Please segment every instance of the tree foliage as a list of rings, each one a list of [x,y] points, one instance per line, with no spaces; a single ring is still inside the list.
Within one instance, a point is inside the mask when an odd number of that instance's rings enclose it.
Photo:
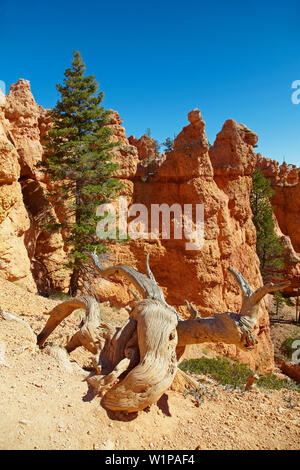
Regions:
[[[167,137],[165,141],[164,141],[162,145],[165,147],[165,152],[168,153],[172,151],[173,149],[174,144],[174,140],[169,137]]]
[[[272,277],[282,269],[284,265],[283,260],[283,247],[280,240],[275,233],[275,226],[273,216],[273,209],[270,200],[274,192],[268,179],[267,179],[256,169],[253,174],[253,186],[250,197],[251,208],[253,215],[253,222],[256,228],[257,239],[256,246],[257,253],[260,260],[260,265],[263,278],[267,279],[271,275]]]
[[[63,84],[56,87],[61,96],[55,107],[51,110],[53,125],[47,137],[45,157],[42,165],[49,179],[54,182],[56,203],[61,205],[65,208],[66,218],[53,228],[62,228],[67,233],[66,242],[69,247],[70,262],[68,266],[73,268],[71,283],[76,292],[80,268],[84,262],[85,258],[84,251],[95,251],[99,253],[106,251],[104,244],[96,238],[96,226],[99,219],[96,215],[96,209],[99,204],[107,202],[114,196],[121,187],[120,181],[112,176],[118,166],[111,161],[112,156],[111,151],[118,143],[111,143],[110,138],[112,131],[107,125],[109,121],[109,112],[105,110],[102,105],[104,94],[100,89],[93,75],[85,76],[86,68],[79,51],[74,51],[73,56],[72,67],[65,70]]]

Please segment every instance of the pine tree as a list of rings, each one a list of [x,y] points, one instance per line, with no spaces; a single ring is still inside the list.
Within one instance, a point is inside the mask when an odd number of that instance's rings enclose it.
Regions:
[[[275,233],[275,226],[273,216],[273,210],[270,199],[274,193],[271,187],[271,182],[267,179],[256,169],[253,174],[253,186],[250,197],[251,208],[253,215],[253,222],[256,228],[257,239],[256,246],[257,253],[260,260],[260,264],[262,276],[267,280],[268,276],[274,277],[284,266],[283,259],[283,248],[280,240]]]
[[[282,312],[283,307],[286,305],[290,307],[292,306],[292,303],[289,298],[285,298],[280,290],[273,293],[273,306],[275,309],[276,314],[278,319],[279,319],[280,315]]]
[[[64,221],[50,229],[61,228],[68,234],[65,241],[69,248],[69,267],[73,269],[71,277],[69,294],[76,295],[81,268],[86,259],[84,251],[95,251],[99,254],[107,250],[104,244],[96,238],[96,226],[99,219],[96,215],[96,209],[99,204],[107,202],[113,197],[122,186],[119,180],[111,176],[119,166],[111,162],[112,156],[110,150],[118,144],[110,142],[111,130],[107,125],[109,120],[109,113],[101,106],[104,94],[99,88],[94,76],[84,76],[86,68],[79,51],[74,51],[73,56],[72,67],[65,70],[63,85],[57,85],[57,89],[61,96],[56,105],[52,110],[53,125],[47,137],[45,157],[42,165],[49,179],[54,182],[56,203],[65,205],[68,215]]]
[[[168,153],[172,151],[173,150],[174,140],[169,137],[167,137],[165,141],[162,145],[166,148],[165,152]]]

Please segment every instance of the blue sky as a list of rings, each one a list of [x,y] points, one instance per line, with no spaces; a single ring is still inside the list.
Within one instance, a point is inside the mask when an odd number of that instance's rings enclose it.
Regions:
[[[0,32],[1,46],[0,79],[6,83],[7,89],[20,78],[29,79],[36,102],[45,107],[52,107],[58,99],[55,85],[62,82],[65,69],[70,66],[73,50],[80,50],[87,67],[87,73],[95,75],[105,95],[104,107],[118,110],[124,122],[127,135],[141,136],[150,127],[152,137],[162,142],[168,136],[174,137],[187,123],[188,110],[198,107],[204,118],[209,141],[213,143],[225,120],[231,118],[248,126],[260,135],[258,149],[264,156],[300,166],[300,104],[292,104],[292,83],[300,78],[300,0],[267,0],[247,2],[231,0],[201,1],[124,1],[54,0],[50,1],[18,0],[0,0],[1,27]]]

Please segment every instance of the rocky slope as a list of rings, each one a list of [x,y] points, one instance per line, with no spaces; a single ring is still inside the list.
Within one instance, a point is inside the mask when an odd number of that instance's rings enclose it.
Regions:
[[[200,384],[210,395],[204,397],[204,401],[200,406],[192,395],[184,396],[181,392],[169,389],[149,411],[140,412],[138,416],[124,421],[114,419],[101,406],[99,397],[91,394],[87,383],[79,373],[78,365],[88,365],[87,357],[79,349],[71,354],[71,363],[59,362],[44,350],[38,350],[35,334],[40,332],[48,316],[42,314],[52,309],[58,302],[29,293],[7,281],[0,279],[0,304],[3,310],[15,315],[21,322],[4,320],[0,315],[0,449],[35,449],[122,450],[139,449],[150,450],[189,449],[193,450],[220,449],[235,450],[252,449],[298,449],[300,441],[299,416],[300,408],[299,393],[289,390],[272,391],[255,387],[249,391],[225,389],[207,376],[198,376]],[[80,315],[68,317],[53,334],[50,341],[56,346],[64,344],[66,336],[74,332],[74,327],[80,323]],[[118,316],[110,308],[109,318],[118,324]],[[195,453],[195,459],[202,458]]]

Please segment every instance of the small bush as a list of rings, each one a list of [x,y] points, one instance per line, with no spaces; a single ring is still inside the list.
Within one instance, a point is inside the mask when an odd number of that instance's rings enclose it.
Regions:
[[[267,374],[261,377],[260,377],[258,381],[256,382],[259,387],[275,390],[287,389],[292,390],[299,392],[300,392],[300,385],[293,381],[288,379],[281,379],[276,376],[277,375],[271,374]]]
[[[201,358],[184,361],[178,366],[185,372],[201,374],[207,375],[220,382],[223,386],[242,389],[244,390],[251,371],[247,365],[241,363],[237,360],[231,361],[226,358],[218,357],[213,359],[203,357]],[[260,387],[272,390],[288,389],[300,392],[300,385],[290,379],[281,379],[273,374],[267,374],[260,377],[256,383]]]
[[[232,362],[225,358],[218,357],[213,359],[203,357],[201,358],[184,361],[178,366],[184,371],[208,375],[218,381],[223,385],[229,385],[235,388],[244,388],[250,373],[249,367],[237,361]]]

